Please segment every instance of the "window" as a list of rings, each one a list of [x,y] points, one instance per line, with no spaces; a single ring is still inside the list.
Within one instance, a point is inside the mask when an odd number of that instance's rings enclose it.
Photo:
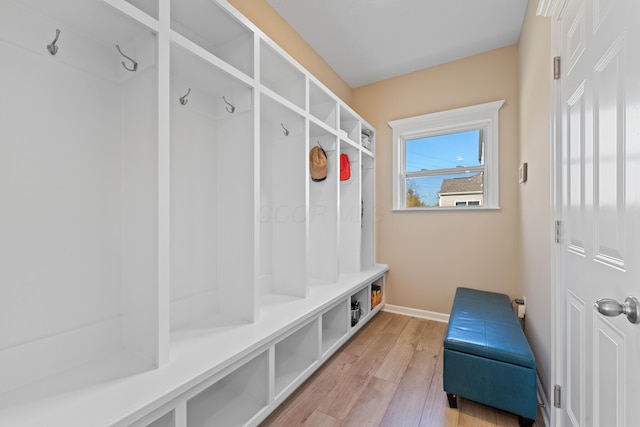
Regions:
[[[474,209],[499,208],[498,188],[498,112],[504,101],[488,103],[388,122],[393,131],[393,152],[394,156],[393,173],[394,210]]]

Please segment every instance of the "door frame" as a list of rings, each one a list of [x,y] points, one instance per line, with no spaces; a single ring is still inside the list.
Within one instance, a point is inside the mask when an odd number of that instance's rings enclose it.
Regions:
[[[561,78],[551,81],[551,115],[550,119],[551,171],[551,191],[550,246],[550,269],[551,359],[550,364],[552,384],[548,384],[548,414],[551,426],[562,427],[562,419],[554,405],[554,386],[558,385],[564,388],[564,379],[565,369],[564,364],[565,356],[564,352],[565,326],[564,307],[566,307],[562,283],[562,247],[561,243],[563,238],[562,215],[562,134],[563,130],[560,86]],[[537,15],[551,19],[550,54],[549,63],[552,68],[555,56],[560,56],[561,48],[561,33],[557,28],[557,18],[568,0],[539,0]],[[556,221],[560,221],[559,230],[556,230]],[[549,72],[553,79],[553,68]],[[558,244],[555,238],[559,238]]]

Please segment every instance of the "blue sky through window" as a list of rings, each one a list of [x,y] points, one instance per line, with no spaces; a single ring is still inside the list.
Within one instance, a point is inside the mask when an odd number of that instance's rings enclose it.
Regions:
[[[463,132],[413,139],[405,141],[405,151],[406,172],[432,171],[438,169],[461,168],[460,174],[454,174],[407,178],[408,187],[413,188],[419,195],[421,200],[429,206],[434,206],[438,201],[438,195],[443,179],[470,176],[475,173],[465,173],[464,167],[478,166],[482,164],[479,160],[479,146],[480,130],[472,130]]]

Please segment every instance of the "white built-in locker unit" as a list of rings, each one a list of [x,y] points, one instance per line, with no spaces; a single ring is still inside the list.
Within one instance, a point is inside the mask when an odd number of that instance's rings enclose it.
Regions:
[[[0,10],[0,425],[13,426],[224,426],[257,425],[383,305],[371,306],[371,289],[384,288],[386,266],[374,263],[374,174],[375,130],[224,0],[2,0]],[[316,183],[309,178],[309,149],[319,143],[328,157],[328,178]],[[351,178],[339,180],[340,154],[349,155]],[[351,326],[351,304],[360,302],[360,321]]]

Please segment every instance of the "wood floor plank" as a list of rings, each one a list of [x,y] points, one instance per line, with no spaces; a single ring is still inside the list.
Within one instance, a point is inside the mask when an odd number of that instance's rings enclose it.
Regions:
[[[426,321],[421,319],[411,318],[396,340],[393,346],[383,361],[378,367],[374,375],[375,377],[398,384],[402,378],[409,362],[413,356],[419,340],[426,325]]]
[[[361,393],[368,387],[369,383],[370,377],[366,376],[354,375],[346,372],[341,379],[319,404],[317,409],[330,415],[338,419],[343,420],[349,413],[357,401]]]
[[[391,320],[387,322],[380,328],[372,328],[367,330],[367,334],[371,334],[366,351],[355,360],[353,364],[349,365],[347,370],[340,371],[341,380],[334,384],[326,398],[321,403],[318,409],[336,418],[343,420],[357,401],[362,391],[366,389],[376,369],[383,361],[409,320],[406,316],[391,315]],[[342,365],[344,369],[348,365]]]
[[[426,326],[418,342],[418,347],[420,350],[436,356],[438,355],[442,347],[444,338],[446,332],[447,324],[445,323],[434,321],[427,321]]]
[[[303,425],[307,420],[316,410],[320,402],[325,398],[327,391],[323,388],[311,385],[306,387],[302,391],[293,393],[292,396],[288,399],[261,424],[261,426],[278,427],[287,427]]]
[[[397,318],[397,315],[386,312],[379,312],[375,317],[375,322],[371,321],[362,327],[362,329],[343,346],[342,351],[346,351],[352,354],[359,355],[364,354],[371,343],[376,337],[380,331],[382,331],[392,320]]]
[[[458,397],[459,414],[458,421],[458,427],[493,427],[497,426],[497,417],[494,409],[469,400]]]
[[[369,382],[368,386],[360,395],[357,401],[348,415],[344,420],[342,426],[345,427],[349,426],[358,427],[374,427],[379,426],[389,403],[394,395],[397,384],[373,377]]]
[[[370,342],[366,352],[361,355],[350,368],[349,372],[355,375],[365,377],[372,377],[383,362],[399,337],[400,333],[409,321],[407,316],[398,316],[397,317],[385,327],[379,331],[375,331],[375,335]]]
[[[346,351],[339,351],[324,364],[325,369],[333,369],[338,372],[341,371],[349,371],[358,360],[360,356],[350,353]]]
[[[303,424],[304,427],[339,427],[343,424],[341,421],[324,413],[320,411],[316,410],[311,415]]]
[[[381,425],[390,427],[397,426],[418,426],[422,415],[423,408],[425,405],[434,376],[437,375],[436,369],[437,365],[437,355],[433,355],[428,352],[416,350],[413,355],[401,380],[394,396],[388,408]]]
[[[458,426],[459,410],[449,408],[448,401],[443,386],[442,371],[443,373],[443,348],[440,343],[435,371],[422,412],[419,427]]]
[[[497,422],[498,427],[519,427],[518,416],[501,410],[496,410]],[[533,424],[536,426],[536,423]]]

